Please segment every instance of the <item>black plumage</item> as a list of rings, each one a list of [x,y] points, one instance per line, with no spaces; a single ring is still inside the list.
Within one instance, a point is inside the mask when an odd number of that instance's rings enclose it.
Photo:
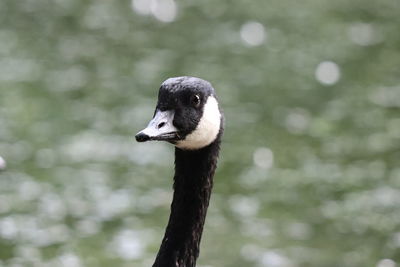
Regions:
[[[213,178],[217,163],[220,145],[220,138],[223,132],[222,128],[216,140],[206,147],[199,150],[183,150],[179,148],[175,148],[175,161],[174,194],[171,206],[171,213],[166,231],[160,249],[153,267],[168,267],[172,266],[187,267],[194,267],[199,254],[199,248],[208,206],[213,184]]]
[[[176,145],[175,154],[174,194],[171,206],[171,213],[162,243],[153,267],[194,267],[199,254],[199,248],[213,184],[213,177],[216,169],[223,129],[223,116],[218,106],[216,110],[218,114],[211,114],[215,109],[210,109],[208,99],[216,97],[215,92],[210,83],[199,78],[187,77],[178,77],[166,81],[161,85],[157,106],[153,118],[146,129],[138,133],[136,137],[137,141],[158,140],[167,141]],[[197,146],[196,138],[200,138],[200,143],[206,146],[185,148],[187,140],[194,140]],[[203,136],[214,133],[206,127],[218,127],[215,132],[215,136]],[[218,116],[218,124],[216,124],[214,116]],[[203,116],[213,116],[209,120]],[[214,123],[209,122],[214,119]],[[210,143],[204,141],[210,140]]]

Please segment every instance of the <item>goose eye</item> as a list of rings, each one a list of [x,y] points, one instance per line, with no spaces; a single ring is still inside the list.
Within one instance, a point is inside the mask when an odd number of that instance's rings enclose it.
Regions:
[[[198,108],[200,105],[200,99],[199,95],[193,95],[191,98],[191,103],[194,107]]]

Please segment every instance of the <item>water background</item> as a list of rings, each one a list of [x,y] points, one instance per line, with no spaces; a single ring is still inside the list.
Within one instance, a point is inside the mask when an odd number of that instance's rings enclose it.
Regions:
[[[48,267],[151,266],[160,243],[168,217],[172,192],[173,146],[163,143],[135,143],[133,135],[144,127],[152,116],[160,83],[168,77],[187,75],[201,77],[210,81],[216,89],[226,117],[226,128],[220,160],[202,242],[198,267],[362,267],[366,266],[393,267],[400,263],[400,3],[395,0],[368,1],[320,0],[296,1],[210,1],[138,0],[130,1],[26,0],[1,0],[0,5],[0,170],[0,267]]]

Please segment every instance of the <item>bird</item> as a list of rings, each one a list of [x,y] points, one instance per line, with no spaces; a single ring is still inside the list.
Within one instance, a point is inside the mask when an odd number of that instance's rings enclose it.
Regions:
[[[154,262],[153,267],[195,267],[200,251],[200,244],[208,206],[213,185],[213,179],[217,164],[224,127],[224,116],[218,102],[215,90],[210,82],[197,77],[183,76],[166,79],[160,86],[157,103],[153,117],[146,128],[136,134],[135,138],[138,142],[155,141],[165,141],[175,145],[175,170],[173,188],[174,190],[169,219],[161,245]]]

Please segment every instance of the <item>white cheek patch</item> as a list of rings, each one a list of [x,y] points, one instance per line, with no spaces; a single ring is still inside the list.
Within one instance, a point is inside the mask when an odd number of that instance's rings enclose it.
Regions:
[[[179,148],[191,150],[199,149],[208,145],[212,143],[216,138],[218,134],[220,129],[221,119],[221,114],[218,107],[218,102],[213,96],[209,96],[204,106],[203,114],[196,128],[193,132],[186,136],[184,140],[177,142],[176,146]]]

